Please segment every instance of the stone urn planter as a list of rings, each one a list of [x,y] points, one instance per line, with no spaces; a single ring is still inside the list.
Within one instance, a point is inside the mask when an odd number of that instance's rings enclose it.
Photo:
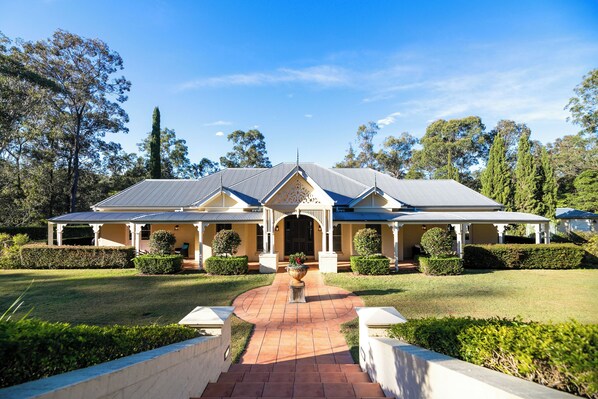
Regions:
[[[292,278],[291,283],[293,285],[303,285],[302,279],[307,273],[308,267],[304,264],[307,258],[303,253],[298,253],[289,255],[289,264],[286,269],[288,273]]]

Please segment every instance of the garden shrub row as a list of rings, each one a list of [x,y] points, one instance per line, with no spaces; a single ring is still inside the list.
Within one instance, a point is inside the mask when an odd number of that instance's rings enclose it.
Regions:
[[[390,273],[390,259],[382,255],[373,255],[369,256],[350,256],[350,262],[351,268],[354,273],[366,275],[385,275]]]
[[[584,249],[573,244],[496,244],[492,245],[466,245],[464,249],[464,268],[531,269],[573,269],[582,267],[585,254]]]
[[[457,257],[435,258],[420,256],[418,259],[420,271],[427,275],[441,276],[444,275],[460,275],[463,271],[463,260]]]
[[[47,240],[47,234],[48,230],[47,226],[22,226],[18,227],[14,226],[0,226],[0,233],[7,233],[11,235],[22,234],[27,234],[31,240],[36,241]],[[63,240],[66,238],[93,238],[94,234],[92,228],[86,225],[75,225],[73,226],[65,226],[63,232]],[[56,232],[55,237],[56,239]]]
[[[172,274],[180,272],[182,270],[183,256],[179,255],[162,255],[149,254],[145,255],[136,256],[133,261],[137,270],[144,274]]]
[[[235,275],[246,274],[248,271],[248,256],[213,256],[206,259],[204,267],[205,267],[206,272],[216,275]]]
[[[21,247],[20,254],[21,263],[20,267],[34,269],[88,269],[111,268],[126,268],[134,266],[132,260],[135,255],[135,249],[132,247],[106,247],[84,246],[49,246],[41,244],[31,244]]]
[[[559,390],[598,399],[598,325],[583,325],[574,321],[556,324],[525,323],[518,320],[495,319],[447,318],[425,318],[391,326],[390,335],[394,338],[501,372],[537,382]]]
[[[85,325],[72,325],[65,323],[53,323],[32,319],[27,319],[15,322],[0,322],[0,360],[0,387],[10,386],[116,359],[125,356],[197,337],[201,334],[196,330],[177,325],[119,326],[102,327]]]

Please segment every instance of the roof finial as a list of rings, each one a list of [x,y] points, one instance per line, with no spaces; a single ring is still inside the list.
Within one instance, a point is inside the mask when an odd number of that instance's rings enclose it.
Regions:
[[[220,190],[222,193],[223,189],[223,178],[221,173],[220,175]]]
[[[298,168],[299,166],[299,150],[297,146],[296,164]]]
[[[374,187],[376,190],[377,192],[377,173],[374,173]]]

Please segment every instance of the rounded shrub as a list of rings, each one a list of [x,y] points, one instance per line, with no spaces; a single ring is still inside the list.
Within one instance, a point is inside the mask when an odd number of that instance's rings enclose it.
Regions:
[[[381,238],[377,231],[373,229],[369,228],[365,228],[358,231],[355,235],[353,240],[355,248],[358,254],[362,256],[369,256],[381,253]]]
[[[174,234],[168,231],[164,230],[158,230],[151,234],[150,239],[150,253],[154,254],[165,255],[169,255],[173,253],[176,240]]]
[[[426,253],[432,258],[447,257],[454,255],[452,238],[448,231],[437,227],[435,227],[425,232],[421,239],[421,245]]]
[[[205,260],[204,266],[207,273],[218,275],[235,275],[246,274],[248,271],[248,256],[213,256]]]
[[[241,243],[241,239],[238,233],[233,230],[221,230],[216,234],[212,243],[212,249],[216,255],[231,256],[235,255]]]
[[[145,255],[136,256],[133,261],[137,270],[144,274],[172,274],[180,272],[182,270],[183,258],[181,255],[164,255],[149,254]]]

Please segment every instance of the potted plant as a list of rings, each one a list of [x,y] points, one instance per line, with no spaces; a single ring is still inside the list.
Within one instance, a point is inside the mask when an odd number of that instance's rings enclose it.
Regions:
[[[302,251],[298,253],[294,253],[289,256],[289,263],[286,269],[293,280],[291,284],[297,285],[301,285],[301,280],[306,274],[309,268],[305,264],[307,257]]]

